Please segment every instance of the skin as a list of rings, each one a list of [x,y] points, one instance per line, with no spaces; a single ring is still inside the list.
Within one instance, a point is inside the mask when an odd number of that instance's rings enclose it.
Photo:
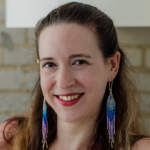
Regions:
[[[113,57],[109,58],[106,63],[104,63],[102,55],[98,47],[96,42],[96,38],[94,34],[91,30],[86,27],[73,24],[60,24],[62,25],[52,26],[45,29],[41,32],[39,44],[40,48],[40,59],[44,57],[52,57],[56,58],[52,61],[56,63],[56,65],[52,70],[48,68],[42,68],[42,64],[45,62],[52,62],[49,60],[41,61],[41,60],[37,60],[40,66],[41,82],[43,93],[47,101],[55,110],[58,116],[57,137],[51,149],[54,150],[86,150],[92,134],[92,130],[98,110],[100,111],[100,107],[106,84],[114,79],[118,71],[119,67],[120,54],[116,52]],[[80,100],[80,105],[78,104],[69,108],[65,108],[58,105],[54,98],[54,94],[60,94],[68,92],[85,92],[86,95]],[[150,138],[143,138],[135,143],[132,148],[132,150],[150,150]],[[2,123],[4,124],[0,124],[0,149],[7,148],[7,144],[3,137],[3,133],[4,127],[7,122]],[[7,126],[6,131],[7,132],[15,133],[16,127],[18,123],[16,120]],[[69,59],[69,55],[76,54],[81,53],[81,52],[89,55],[93,58],[91,59],[79,57]],[[82,65],[74,62],[81,59],[84,59],[91,63]],[[100,90],[98,93],[96,88]],[[84,108],[85,106],[89,109]]]
[[[13,122],[9,123],[5,129],[5,134],[6,138],[10,138],[15,132],[17,128],[18,122],[16,121],[11,121]],[[6,150],[8,149],[7,145],[8,146],[7,142],[4,140],[3,133],[4,128],[7,123],[7,121],[1,124],[0,125],[0,150]]]
[[[109,58],[105,64],[101,53],[98,47],[96,42],[96,38],[94,34],[91,30],[86,27],[73,24],[62,24],[49,27],[45,29],[41,32],[39,44],[40,48],[40,60],[37,60],[40,66],[41,82],[41,86],[45,97],[49,105],[51,105],[56,112],[58,116],[57,133],[57,137],[55,142],[53,143],[52,150],[86,150],[89,143],[95,121],[97,114],[100,109],[102,98],[103,97],[107,82],[112,81],[115,77],[118,71],[119,67],[120,56],[119,52],[116,52],[113,57]],[[75,105],[67,108],[59,105],[55,99],[53,94],[65,94],[69,92],[84,92],[85,94],[79,102]],[[132,148],[132,150],[150,150],[150,138],[143,138],[135,143]],[[3,133],[4,127],[7,122],[2,123],[4,124],[0,124],[0,149],[7,149],[7,144],[3,137]],[[11,133],[15,133],[16,127],[19,122],[15,121],[8,125],[5,131]],[[91,56],[91,59],[84,57],[69,58],[70,55],[75,54],[81,54],[81,52],[87,55]],[[53,67],[50,69],[47,64],[46,67],[42,68],[42,64],[45,62],[52,62],[56,64],[54,68]],[[79,63],[80,58],[86,60],[90,64],[86,64]],[[46,60],[42,61],[41,59],[46,57],[53,57],[55,60]],[[78,61],[75,63],[73,62]]]
[[[109,58],[106,63],[98,46],[96,36],[90,28],[72,23],[68,24],[64,23],[47,27],[41,33],[39,39],[39,60],[36,62],[39,63],[40,68],[41,86],[44,96],[48,104],[54,109],[57,114],[57,122],[58,120],[57,129],[58,131],[56,140],[53,145],[53,149],[70,150],[82,150],[86,149],[89,143],[92,132],[93,127],[98,114],[101,109],[102,98],[103,98],[107,83],[113,81],[119,69],[120,53],[116,52],[113,57]],[[59,104],[55,96],[55,95],[66,94],[68,93],[84,93],[80,100],[75,105],[71,106],[63,106]],[[80,54],[82,56],[76,56]]]
[[[139,140],[133,145],[132,150],[150,150],[150,138],[144,138]]]

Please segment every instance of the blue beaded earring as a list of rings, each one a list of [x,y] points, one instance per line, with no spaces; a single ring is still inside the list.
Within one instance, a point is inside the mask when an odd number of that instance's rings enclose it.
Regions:
[[[112,94],[112,89],[113,81],[110,83],[109,81],[109,89],[110,93],[108,97],[106,107],[107,121],[107,128],[109,136],[109,143],[111,143],[111,147],[113,148],[114,139],[115,129],[115,119],[116,105],[115,101]]]
[[[45,145],[46,143],[46,146],[48,149],[47,140],[48,127],[47,114],[47,106],[45,98],[44,97],[43,105],[43,109],[42,122],[42,130],[43,140],[42,139],[43,146],[43,150],[44,150]]]

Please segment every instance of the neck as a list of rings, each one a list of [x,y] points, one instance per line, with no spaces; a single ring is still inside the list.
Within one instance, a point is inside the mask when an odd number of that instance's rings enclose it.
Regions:
[[[57,121],[57,137],[55,142],[53,146],[53,150],[59,150],[57,149],[66,150],[86,150],[90,143],[92,135],[93,135],[93,130],[95,123],[96,120],[92,118],[90,119],[85,120],[81,120],[77,122],[66,122],[58,118]]]

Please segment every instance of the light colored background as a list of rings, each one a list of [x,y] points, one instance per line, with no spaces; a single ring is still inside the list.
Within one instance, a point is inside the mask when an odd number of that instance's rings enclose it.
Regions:
[[[35,85],[38,75],[38,67],[36,63],[36,54],[34,42],[34,29],[9,29],[5,28],[5,0],[0,0],[0,123],[13,116],[16,115],[26,114],[29,107],[29,104],[31,100],[31,94],[32,90]],[[118,38],[119,36],[119,41],[121,45],[125,50],[125,52],[130,61],[132,66],[131,69],[135,70],[139,79],[139,85],[141,95],[143,100],[145,101],[146,105],[143,110],[147,115],[148,118],[150,118],[150,27],[148,28],[117,28]]]
[[[150,25],[150,13],[149,8],[150,4],[150,0],[140,1],[142,0],[73,0],[74,1],[89,4],[95,6],[104,12],[112,18],[114,22],[115,26],[120,27],[141,27],[141,26],[145,27],[149,27]],[[49,13],[50,10],[52,10],[57,7],[68,2],[72,2],[72,0],[54,0],[55,1],[49,0],[6,0],[6,4],[7,8],[6,13],[6,18],[5,23],[6,21],[6,26],[11,27],[32,27],[34,28],[38,20],[42,18]]]

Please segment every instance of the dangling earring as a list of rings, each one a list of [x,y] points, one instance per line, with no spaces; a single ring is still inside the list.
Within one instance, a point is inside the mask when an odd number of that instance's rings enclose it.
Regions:
[[[42,130],[43,140],[42,139],[43,146],[43,150],[44,150],[45,145],[46,143],[46,146],[48,149],[47,140],[48,127],[47,114],[47,106],[45,98],[44,97],[43,105],[43,109],[42,122]]]
[[[109,136],[109,143],[111,143],[111,147],[113,148],[114,139],[115,129],[115,119],[116,105],[115,101],[112,94],[112,89],[113,81],[110,83],[109,81],[109,89],[110,93],[108,97],[106,107],[107,121],[107,128]]]

